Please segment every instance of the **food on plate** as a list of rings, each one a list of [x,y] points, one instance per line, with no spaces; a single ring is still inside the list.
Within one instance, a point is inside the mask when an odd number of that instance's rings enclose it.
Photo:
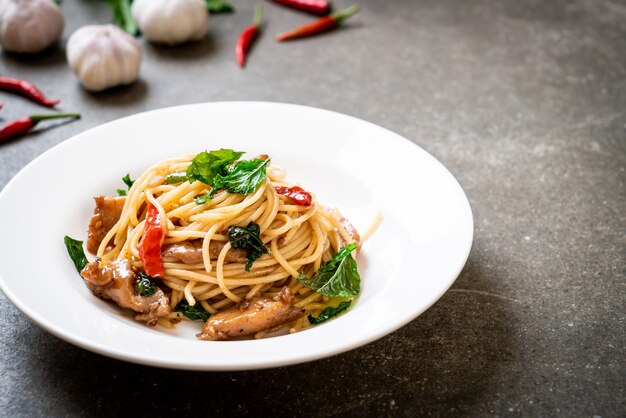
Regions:
[[[259,337],[281,330],[297,331],[323,322],[345,311],[360,291],[360,277],[355,259],[362,241],[354,226],[336,210],[325,207],[308,190],[286,182],[284,169],[273,165],[267,155],[242,160],[243,152],[221,149],[162,161],[152,166],[134,181],[128,175],[123,178],[129,189],[118,189],[119,196],[95,196],[96,206],[89,226],[88,251],[96,255],[96,260],[88,263],[82,251],[82,242],[66,237],[68,252],[92,293],[133,311],[137,320],[170,328],[184,318],[205,322],[197,336],[200,340],[226,340],[239,337]]]

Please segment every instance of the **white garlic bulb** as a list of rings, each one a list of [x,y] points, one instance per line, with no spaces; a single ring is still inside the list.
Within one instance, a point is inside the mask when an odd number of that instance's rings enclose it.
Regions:
[[[132,15],[143,35],[151,41],[158,43],[163,43],[172,45],[189,41],[202,39],[206,34],[208,26],[208,10],[204,0],[134,0],[132,4]]]
[[[133,83],[138,77],[142,54],[141,48],[138,41],[118,27],[113,25],[90,25],[79,29],[71,35],[67,45],[67,60],[72,70],[78,77],[82,85],[88,90],[99,91],[110,87]]]
[[[23,53],[35,53],[43,50],[59,39],[63,31],[64,21],[60,8],[51,0],[0,0],[0,44],[8,51]]]

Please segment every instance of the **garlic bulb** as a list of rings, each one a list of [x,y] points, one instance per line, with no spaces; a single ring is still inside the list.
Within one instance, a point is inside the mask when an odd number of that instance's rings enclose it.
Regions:
[[[132,15],[143,35],[153,42],[173,45],[192,40],[198,40],[203,38],[207,32],[208,12],[205,0],[134,0],[132,4]]]
[[[99,91],[111,87],[131,83],[137,79],[141,62],[142,54],[138,41],[118,27],[113,25],[92,25],[80,28],[70,36],[67,46],[67,59],[72,70],[78,77],[83,86],[88,90]]]
[[[23,53],[35,53],[43,50],[59,39],[63,31],[64,21],[60,8],[51,0],[0,0],[0,44],[8,51]]]

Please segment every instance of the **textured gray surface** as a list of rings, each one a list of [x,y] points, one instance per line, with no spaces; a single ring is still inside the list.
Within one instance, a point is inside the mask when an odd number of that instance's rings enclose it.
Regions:
[[[452,289],[426,313],[398,331],[365,347],[326,360],[274,370],[230,373],[179,372],[139,366],[96,355],[70,345],[41,330],[0,295],[0,415],[115,415],[126,412],[149,415],[245,414],[371,416],[626,416],[626,300],[626,2],[605,0],[361,1],[363,9],[343,30],[303,42],[278,45],[271,35],[307,20],[308,16],[267,4],[267,34],[257,43],[245,72],[234,66],[233,46],[238,33],[251,19],[253,3],[237,0],[237,14],[212,17],[210,35],[202,42],[171,49],[146,44],[140,83],[97,95],[82,91],[65,64],[63,46],[72,31],[89,22],[109,22],[109,12],[100,1],[63,0],[67,26],[60,46],[34,58],[0,55],[0,73],[30,78],[53,97],[63,98],[63,109],[83,111],[84,119],[0,145],[0,188],[35,156],[75,134],[98,124],[145,110],[186,103],[228,100],[282,101],[322,107],[360,117],[396,131],[432,153],[450,169],[467,192],[475,217],[475,241],[468,263]],[[23,99],[0,92],[5,120],[42,110]]]

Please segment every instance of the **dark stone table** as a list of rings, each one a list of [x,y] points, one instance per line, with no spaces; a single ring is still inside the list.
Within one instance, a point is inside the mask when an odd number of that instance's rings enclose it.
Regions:
[[[0,72],[33,80],[51,96],[63,99],[63,109],[83,111],[83,119],[0,145],[0,188],[37,155],[79,132],[129,114],[184,103],[232,100],[261,100],[297,103],[335,110],[380,124],[414,141],[444,163],[464,187],[475,215],[475,241],[467,264],[454,285],[431,309],[398,331],[368,346],[325,360],[279,369],[232,373],[184,372],[139,366],[94,354],[60,340],[39,328],[0,295],[0,416],[145,415],[197,416],[202,415],[373,416],[534,416],[617,417],[626,415],[626,273],[626,2],[614,0],[507,0],[503,1],[361,0],[362,11],[337,32],[291,44],[276,44],[272,35],[310,19],[305,15],[266,3],[267,34],[257,42],[244,72],[234,64],[234,44],[239,31],[251,21],[253,2],[236,1],[237,14],[211,17],[209,34],[204,41],[175,48],[158,47],[142,41],[145,53],[140,82],[96,95],[82,90],[65,63],[64,45],[72,31],[88,23],[111,21],[110,12],[102,2],[94,0],[63,0],[66,28],[59,46],[37,57],[0,54]],[[4,120],[43,110],[19,97],[0,92]],[[349,6],[350,2],[336,0],[337,6]]]

